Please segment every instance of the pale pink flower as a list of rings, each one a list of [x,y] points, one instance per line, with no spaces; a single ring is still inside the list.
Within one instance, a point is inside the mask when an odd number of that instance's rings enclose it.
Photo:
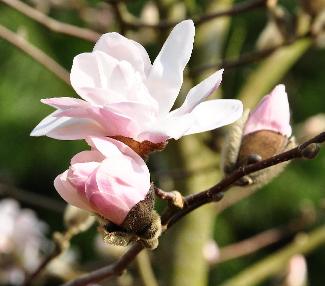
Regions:
[[[56,178],[54,184],[56,189],[65,201],[79,208],[98,214],[103,217],[116,224],[121,224],[133,206],[145,198],[150,188],[150,176],[148,168],[142,158],[126,145],[121,142],[110,138],[96,137],[88,137],[87,142],[93,149],[89,151],[84,151],[79,153],[72,158],[70,168]]]
[[[42,258],[42,253],[49,245],[44,233],[46,229],[46,225],[42,222],[38,220],[34,212],[28,209],[21,209],[16,201],[12,199],[5,199],[0,202],[0,283],[19,285],[23,282],[25,273],[33,271],[41,262]]]
[[[267,130],[276,132],[286,136],[290,138],[292,131],[290,124],[290,110],[286,91],[284,85],[280,84],[275,87],[272,92],[263,98],[257,106],[250,114],[245,126],[244,135],[246,135],[258,131],[263,130]]]
[[[308,275],[306,259],[301,254],[297,254],[292,257],[289,262],[288,267],[288,271],[286,279],[286,286],[305,286],[307,281],[307,275]]]
[[[203,249],[202,250],[204,259],[210,264],[214,264],[219,260],[220,256],[220,249],[217,243],[213,240],[208,240],[203,247]]]
[[[56,111],[41,121],[39,125],[32,131],[31,136],[39,136],[46,135],[53,138],[70,140],[81,139],[91,136],[121,136],[128,137],[140,142],[148,140],[154,143],[160,143],[172,138],[177,139],[182,136],[210,130],[232,123],[242,115],[242,104],[239,100],[225,99],[203,101],[214,92],[221,82],[223,70],[219,70],[191,89],[181,107],[171,111],[182,85],[184,69],[190,58],[192,52],[195,32],[194,23],[190,20],[186,20],[175,26],[152,65],[146,50],[142,45],[117,33],[106,33],[99,39],[91,53],[83,53],[74,58],[70,77],[72,86],[82,99],[69,98],[65,97],[59,98],[43,99],[42,102],[54,107]]]

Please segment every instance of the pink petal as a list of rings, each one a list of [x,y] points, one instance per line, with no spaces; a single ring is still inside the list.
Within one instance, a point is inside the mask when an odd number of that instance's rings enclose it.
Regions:
[[[116,158],[120,158],[120,163],[125,163],[130,160],[133,163],[127,168],[131,171],[142,175],[143,181],[148,182],[150,181],[150,174],[148,168],[146,164],[140,156],[127,145],[119,141],[112,138],[102,137],[88,137],[86,140],[91,147],[95,148],[105,156],[109,159],[114,157],[114,160],[119,160]],[[120,166],[117,163],[116,167]]]
[[[109,182],[110,177],[103,178],[107,180],[106,188],[104,192],[99,191],[97,180],[97,172],[95,171],[88,179],[85,185],[87,187],[85,188],[87,199],[92,207],[95,211],[95,212],[116,224],[121,224],[130,210],[130,208],[118,197],[110,193],[111,189]]]
[[[194,39],[195,29],[194,24],[191,20],[187,20],[176,25],[170,34],[157,57],[153,64],[153,66],[148,77],[147,86],[153,97],[157,100],[161,114],[166,114],[172,107],[177,97],[183,82],[183,71],[190,58],[192,52]]]
[[[68,170],[56,177],[55,181],[54,179],[54,184],[55,188],[62,198],[68,203],[75,206],[88,211],[92,212],[93,210],[90,205],[85,202],[85,198],[81,196],[79,192],[71,185],[67,179]]]
[[[97,162],[87,162],[83,163],[77,163],[71,166],[70,167],[67,176],[67,178],[72,185],[72,186],[76,188],[79,192],[84,193],[85,187],[85,183],[88,179],[91,174],[97,169],[100,164]]]
[[[58,109],[66,109],[74,107],[88,106],[89,104],[83,100],[75,98],[67,97],[61,97],[59,98],[51,98],[41,99],[41,102],[48,105]]]
[[[94,51],[99,51],[103,52],[120,61],[127,61],[132,65],[134,69],[140,72],[141,74],[146,75],[151,68],[151,64],[150,59],[146,51],[143,46],[136,42],[132,40],[128,39],[121,35],[117,33],[108,33],[101,36],[94,47]]]
[[[120,158],[107,158],[96,171],[96,183],[92,179],[87,186],[87,194],[90,201],[94,204],[96,204],[96,209],[100,211],[102,215],[116,223],[121,223],[125,218],[129,211],[140,201],[144,199],[150,188],[150,182],[148,174],[134,171],[133,163],[122,157]]]
[[[119,135],[129,137],[133,137],[137,135],[138,129],[137,123],[130,118],[126,116],[122,112],[120,113],[115,110],[112,105],[102,107],[91,107],[86,109],[84,108],[73,108],[66,110],[61,111],[55,116],[63,116],[64,118],[69,117],[76,118],[76,120],[87,120],[95,122],[98,124],[103,131],[99,134],[89,133],[88,132],[89,136],[95,135],[106,136],[114,136]]]
[[[96,211],[96,213],[97,213],[110,221],[118,225],[122,224],[127,215],[130,210],[129,208],[123,208],[123,206],[118,198],[114,197],[113,197],[108,193],[92,193],[89,198],[89,202]]]
[[[94,162],[100,162],[104,160],[105,158],[101,153],[96,150],[92,150],[94,151],[83,151],[79,153],[76,154],[71,160],[71,165],[79,163]]]
[[[284,85],[277,85],[269,95],[265,96],[257,106],[251,113],[246,123],[245,127],[244,134],[249,134],[261,130],[269,130],[277,132],[289,137],[291,136],[292,130],[290,124],[290,111],[288,99],[286,94]]]
[[[188,113],[192,111],[197,105],[213,93],[219,86],[222,80],[223,69],[220,70],[214,73],[194,87],[190,90],[184,102],[181,107],[172,112],[172,114],[178,115]]]

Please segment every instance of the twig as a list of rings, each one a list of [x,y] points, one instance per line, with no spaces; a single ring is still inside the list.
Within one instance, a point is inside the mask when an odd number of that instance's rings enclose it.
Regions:
[[[63,286],[77,286],[88,285],[86,284],[97,282],[107,278],[119,275],[123,272],[134,259],[138,254],[139,252],[143,250],[143,246],[139,243],[135,243],[120,259],[113,263],[107,266],[94,271],[84,275],[72,281],[63,284]]]
[[[265,247],[275,243],[285,238],[287,238],[306,227],[306,225],[311,223],[315,221],[314,216],[313,218],[307,217],[303,214],[301,218],[298,218],[290,222],[286,225],[271,229],[265,231],[254,236],[233,244],[224,247],[220,249],[220,255],[216,263],[217,264],[253,253]]]
[[[27,277],[23,285],[24,286],[28,286],[32,285],[34,281],[46,268],[52,261],[62,254],[65,250],[69,248],[71,238],[76,235],[85,230],[82,229],[73,227],[69,227],[66,231],[62,233],[58,232],[54,232],[53,237],[54,244],[54,248],[52,252],[49,256],[44,259],[42,263],[38,266],[36,270]]]
[[[36,61],[38,62],[55,75],[69,85],[70,85],[69,74],[67,70],[60,65],[53,59],[41,50],[36,47],[30,43],[25,39],[17,34],[11,31],[4,26],[0,25],[0,38],[4,39],[21,50],[27,54]]]
[[[168,201],[168,203],[171,205],[169,206],[174,206],[179,208],[183,208],[184,204],[184,197],[177,191],[166,192],[156,187],[154,187],[154,189],[156,196],[158,196],[160,199]]]
[[[122,13],[120,9],[119,3],[118,1],[114,1],[110,3],[113,9],[114,14],[117,21],[119,25],[121,35],[125,35],[126,29],[126,25],[127,27],[125,20],[124,21]]]
[[[63,213],[64,209],[65,209],[65,204],[60,202],[61,201],[56,200],[34,193],[11,186],[6,184],[0,183],[0,197],[3,196],[9,196],[22,202],[37,207],[39,207],[59,213]]]
[[[152,268],[148,251],[142,251],[137,257],[137,263],[140,275],[144,286],[159,286],[158,282],[157,281]]]
[[[194,18],[194,22],[196,26],[201,25],[211,20],[219,17],[232,16],[259,8],[266,7],[267,0],[247,0],[234,5],[229,9],[218,11],[213,13],[207,14]],[[128,29],[132,29],[136,30],[140,28],[166,29],[174,27],[179,21],[161,21],[156,24],[151,24],[142,22],[138,20],[131,21],[125,21],[125,25]]]
[[[62,251],[60,247],[56,244],[55,243],[55,247],[51,254],[45,258],[42,262],[32,274],[28,277],[27,276],[25,283],[24,282],[23,286],[30,286],[37,276],[41,274],[42,271],[46,268],[48,264],[62,253]]]
[[[239,273],[237,276],[230,278],[227,282],[220,284],[223,286],[237,286],[256,285],[260,285],[262,281],[273,275],[277,274],[285,268],[288,262],[293,255],[298,254],[307,254],[309,253],[318,247],[325,244],[325,226],[321,226],[316,229],[310,232],[305,234],[297,235],[296,239],[286,247],[280,250],[261,261]]]
[[[256,51],[243,54],[237,59],[225,59],[218,63],[203,65],[199,67],[195,68],[191,71],[194,75],[202,73],[204,71],[211,69],[217,69],[221,68],[229,69],[234,68],[259,61],[269,56],[275,52],[279,49],[290,45],[301,39],[310,37],[312,36],[310,32],[299,36],[298,36],[283,43],[266,49]]]
[[[220,199],[220,195],[224,192],[227,191],[232,184],[242,177],[249,174],[286,161],[298,158],[312,158],[317,152],[316,144],[325,142],[325,132],[320,134],[302,144],[290,150],[254,164],[242,167],[237,170],[222,180],[217,184],[209,189],[196,194],[185,197],[185,203],[183,209],[172,208],[172,212],[168,207],[161,217],[162,225],[166,225],[166,229],[167,229],[187,214],[204,204]],[[92,282],[97,282],[120,274],[134,259],[143,248],[139,243],[135,243],[121,258],[112,264],[84,275],[72,281],[63,284],[63,286],[82,286]]]
[[[0,0],[7,5],[18,11],[24,15],[32,19],[41,24],[50,30],[55,32],[60,33],[82,39],[88,41],[92,42],[96,42],[101,35],[96,32],[86,28],[82,28],[69,24],[61,22],[49,17],[43,13],[28,5],[18,0]]]

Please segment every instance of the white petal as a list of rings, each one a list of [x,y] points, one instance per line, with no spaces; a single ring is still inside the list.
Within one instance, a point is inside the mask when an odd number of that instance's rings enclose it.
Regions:
[[[174,113],[172,114],[178,115],[187,113],[192,111],[195,106],[196,106],[206,98],[212,94],[219,86],[222,80],[223,69],[220,70],[214,73],[194,87],[190,90],[184,102],[181,107],[172,112]]]
[[[183,71],[190,58],[192,52],[194,39],[195,29],[194,24],[191,20],[187,20],[176,25],[170,34],[157,57],[150,72],[147,83],[148,88],[153,97],[158,101],[161,114],[166,114],[172,107],[179,93],[183,80]]]
[[[176,140],[183,136],[191,126],[194,122],[193,123],[193,118],[189,113],[184,115],[175,117],[173,116],[169,116],[161,120],[156,122],[142,133],[138,136],[140,141],[144,140],[148,140],[154,143],[158,143],[163,142],[171,138],[176,139]]]
[[[109,81],[111,75],[118,62],[117,60],[102,52],[99,51],[91,53],[84,53],[79,55],[74,58],[70,76],[70,80],[73,87],[79,95],[81,97],[87,101],[91,103],[98,104],[102,104],[102,99],[99,103],[97,98],[93,98],[89,96],[83,92],[82,88],[107,88]]]
[[[55,139],[68,140],[73,140],[82,139],[89,135],[98,136],[105,135],[104,130],[95,122],[91,120],[87,119],[76,118],[64,117],[56,117],[60,110],[54,112],[42,120],[34,129],[31,133],[31,136],[47,136]]]
[[[128,39],[121,35],[117,33],[107,33],[102,35],[94,47],[94,51],[100,51],[105,53],[120,61],[124,60],[128,62],[132,65],[134,69],[138,71],[143,75],[147,74],[151,68],[151,62],[149,57],[146,51],[142,45],[132,40]]]
[[[194,123],[188,131],[184,134],[186,135],[198,133],[215,129],[229,124],[237,120],[242,116],[243,108],[241,101],[232,99],[218,99],[216,100],[211,100],[201,103],[193,109],[193,111],[189,114],[193,117]]]

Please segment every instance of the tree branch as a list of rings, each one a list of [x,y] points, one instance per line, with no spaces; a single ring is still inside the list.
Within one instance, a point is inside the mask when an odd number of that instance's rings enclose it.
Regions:
[[[101,35],[96,32],[86,28],[82,28],[69,24],[61,22],[49,17],[41,12],[30,6],[18,0],[0,0],[7,5],[18,11],[24,15],[28,17],[41,24],[50,30],[55,32],[60,33],[82,39],[88,41],[92,42],[96,42]]]
[[[61,214],[64,212],[66,205],[58,200],[53,199],[28,191],[6,184],[0,182],[0,197],[4,196],[8,196],[13,198],[21,202],[37,207],[39,207]]]
[[[325,131],[293,149],[277,155],[265,160],[249,165],[241,167],[209,189],[193,195],[186,196],[184,199],[184,209],[174,208],[167,208],[161,217],[162,225],[164,225],[166,230],[179,220],[190,212],[207,203],[213,202],[222,198],[222,193],[228,190],[232,184],[242,177],[249,174],[275,165],[290,160],[300,158],[306,158],[310,159],[314,158],[317,153],[317,144],[325,142]],[[112,264],[94,271],[62,285],[63,286],[82,286],[92,282],[97,282],[120,274],[134,259],[143,248],[143,246],[139,243],[135,243],[121,258]]]
[[[312,215],[304,213],[300,218],[297,218],[285,225],[267,230],[260,233],[251,237],[236,243],[225,246],[220,249],[220,254],[219,258],[214,262],[217,264],[251,254],[263,248],[289,237],[302,230],[308,225],[315,222],[316,218]]]
[[[224,10],[211,13],[196,17],[193,20],[196,26],[198,26],[216,18],[228,16],[232,16],[259,8],[266,7],[267,0],[247,0],[234,5],[229,9]],[[175,26],[179,21],[161,21],[157,24],[151,24],[139,21],[139,20],[132,21],[124,21],[125,26],[129,29],[137,30],[141,28],[164,29],[169,29]],[[112,3],[116,3],[116,1],[109,1]]]
[[[4,26],[0,25],[0,38],[4,39],[24,52],[28,55],[33,59],[38,62],[55,75],[69,85],[70,85],[69,72],[64,68],[60,65],[53,59],[41,50],[36,47],[30,43],[25,39],[17,34],[11,31]]]
[[[295,240],[287,246],[254,265],[247,268],[241,272],[237,276],[230,278],[227,282],[220,284],[223,286],[233,286],[260,285],[262,281],[273,275],[275,275],[282,271],[286,266],[291,257],[296,254],[307,254],[309,253],[318,247],[325,244],[325,226],[321,226],[314,230],[309,233],[305,233],[300,236],[298,234]]]
[[[290,40],[283,43],[266,49],[254,51],[255,52],[250,52],[240,55],[240,57],[236,59],[225,59],[218,63],[203,65],[199,67],[195,68],[191,71],[194,75],[199,74],[207,70],[213,69],[213,70],[221,68],[228,69],[239,67],[248,64],[253,63],[266,58],[278,50],[282,48],[290,45],[301,39],[308,38],[313,35],[309,32],[308,33],[298,36]]]
[[[119,26],[120,32],[123,35],[125,35],[126,30],[126,26],[127,26],[120,8],[119,3],[118,1],[114,1],[110,3],[113,9],[114,14]]]

